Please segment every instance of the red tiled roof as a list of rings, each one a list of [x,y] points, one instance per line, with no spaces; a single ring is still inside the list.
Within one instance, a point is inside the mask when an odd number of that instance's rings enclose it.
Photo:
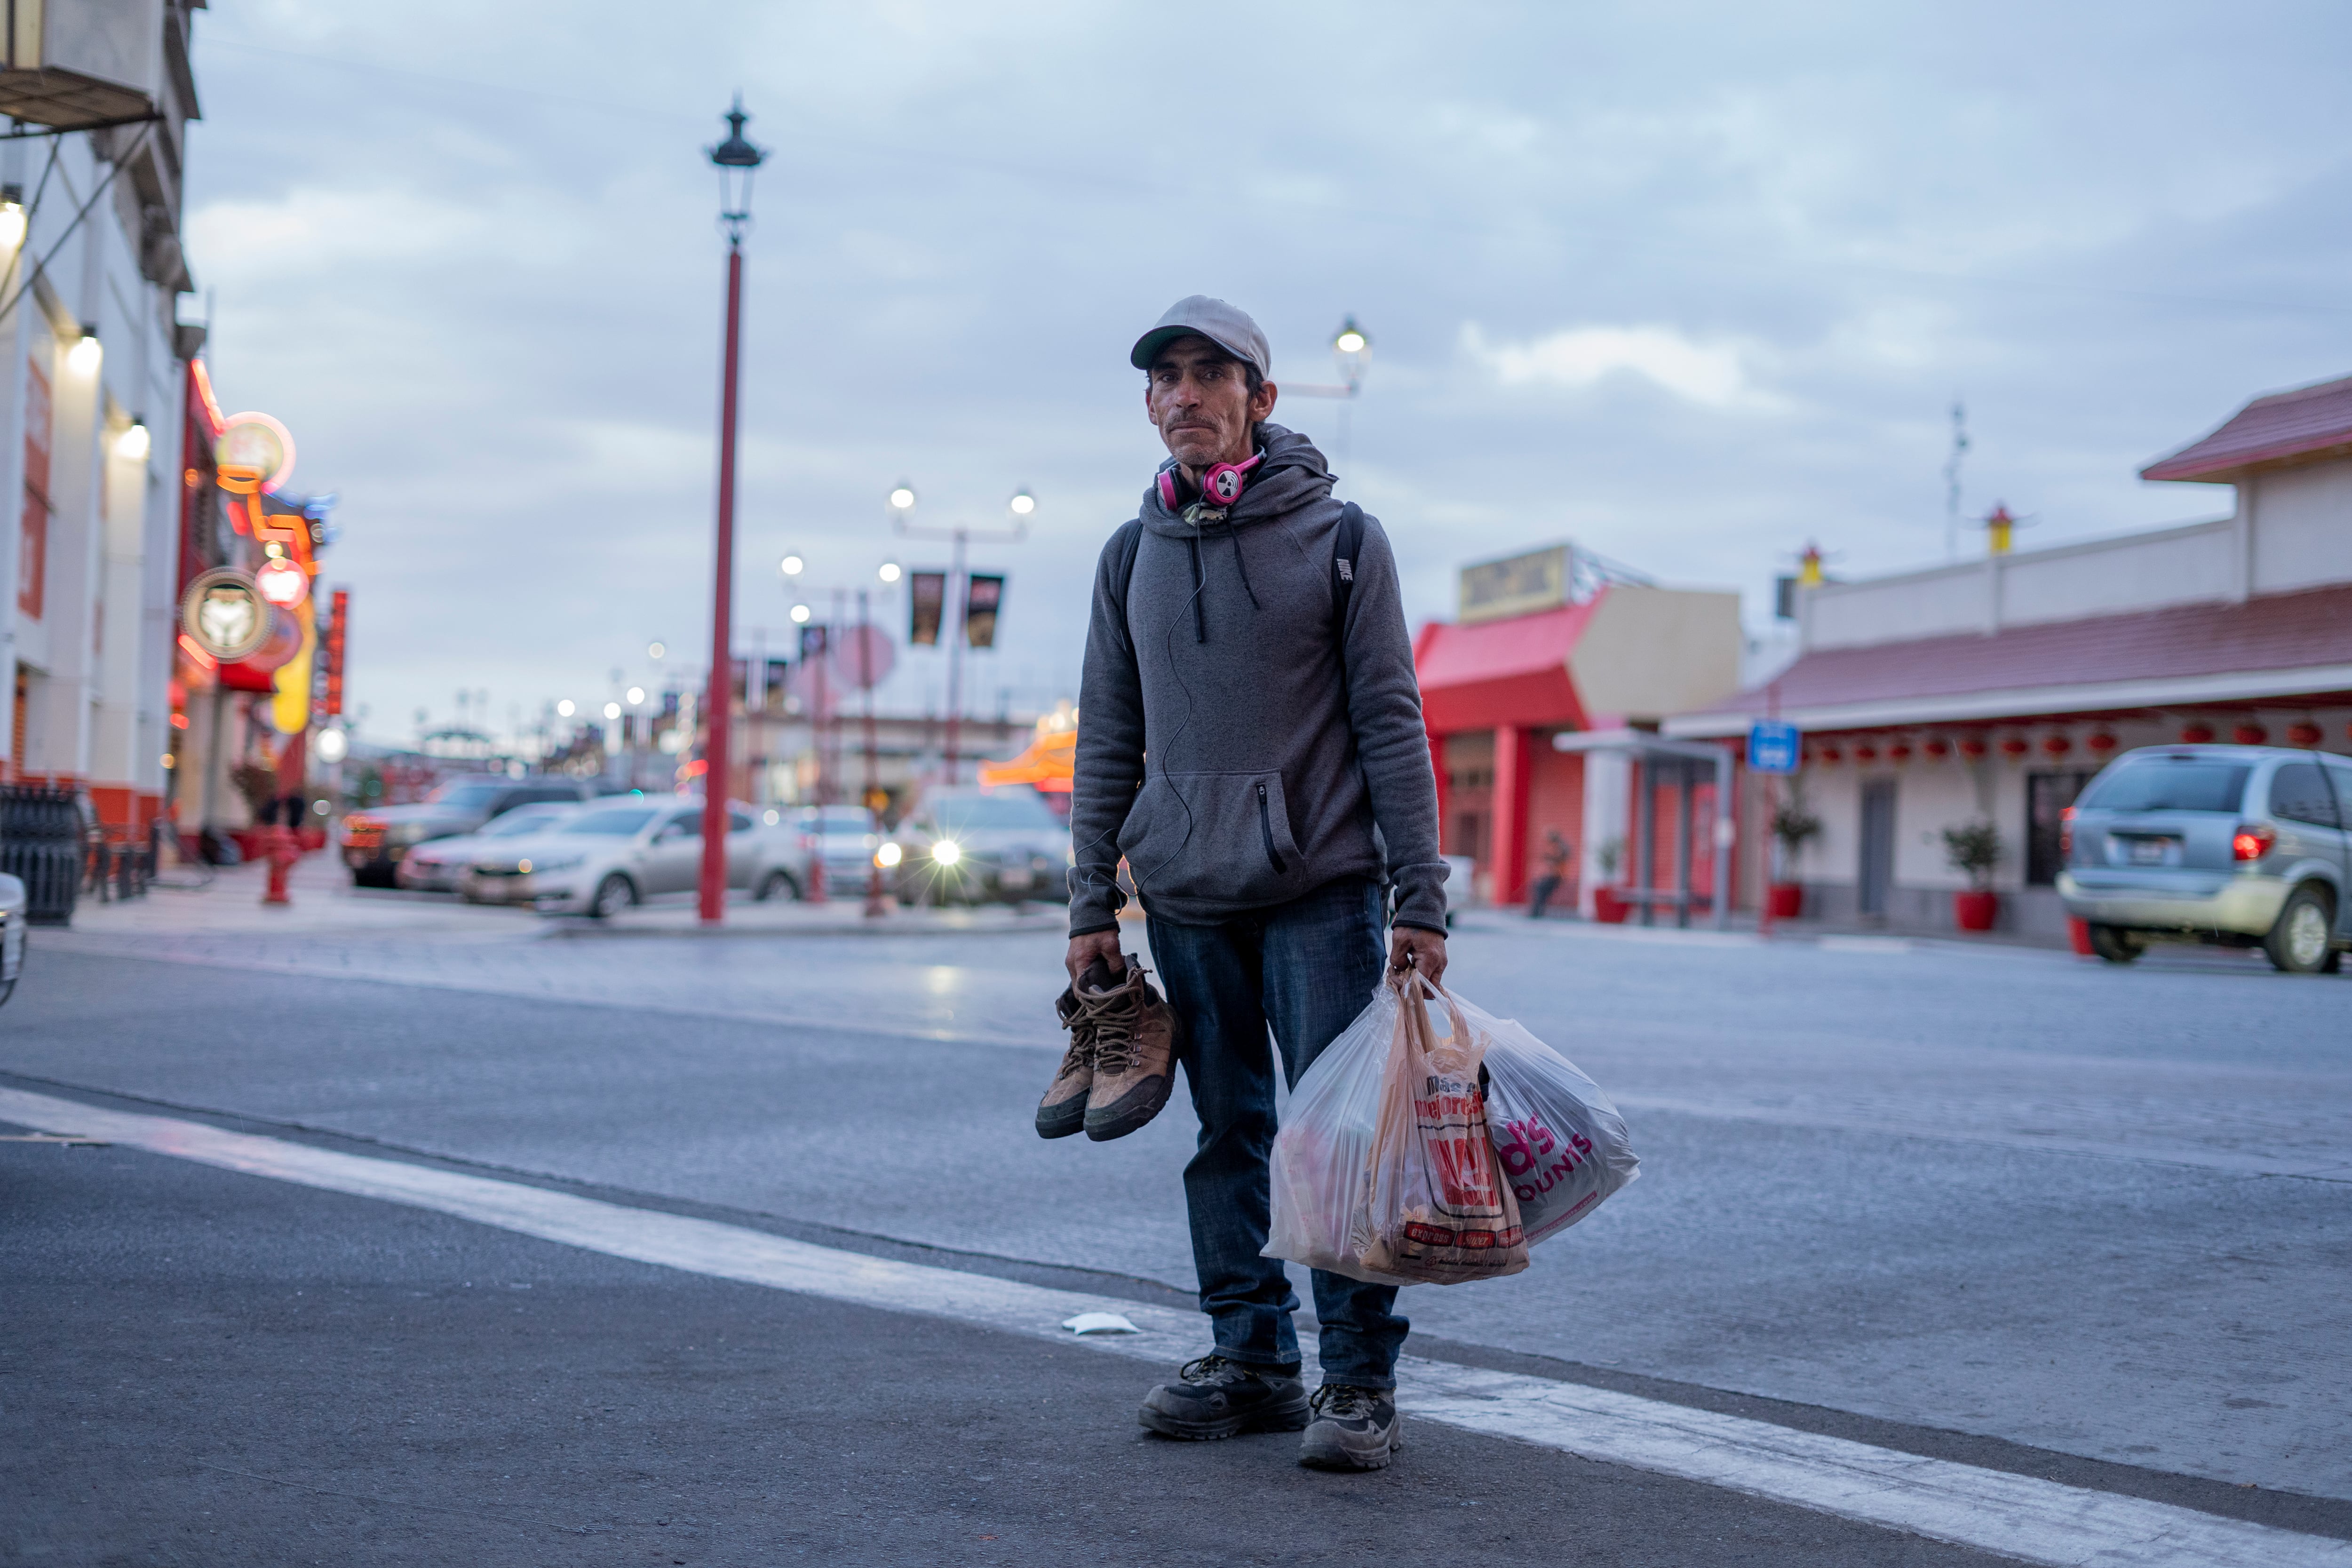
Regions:
[[[2338,380],[2254,399],[2210,435],[2141,469],[2141,478],[2150,480],[2222,481],[2251,468],[2294,459],[2352,454],[2352,376]]]
[[[1416,640],[1415,659],[1427,727],[1433,734],[1493,728],[1499,724],[1584,726],[1585,719],[1566,663],[1600,600],[1467,626],[1433,622],[1424,626]]]
[[[1958,697],[1979,692],[2021,691],[2352,664],[2352,584],[2258,597],[2239,604],[2202,604],[2005,629],[1993,635],[1961,635],[1810,651],[1772,681],[1782,710]],[[1769,685],[1744,691],[1712,711],[1731,714],[1764,713],[1772,696]]]

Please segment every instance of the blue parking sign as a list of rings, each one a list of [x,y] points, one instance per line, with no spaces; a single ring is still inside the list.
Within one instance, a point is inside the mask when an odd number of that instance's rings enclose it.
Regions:
[[[1798,771],[1801,750],[1801,732],[1796,725],[1785,721],[1766,720],[1754,721],[1749,731],[1748,748],[1748,764],[1752,772],[1774,774],[1791,774]]]

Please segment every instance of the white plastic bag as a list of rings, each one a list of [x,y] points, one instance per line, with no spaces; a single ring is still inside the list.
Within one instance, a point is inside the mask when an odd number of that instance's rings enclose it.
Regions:
[[[1457,997],[1455,1001],[1475,1033],[1486,1037],[1487,1120],[1494,1143],[1517,1202],[1528,1245],[1538,1244],[1590,1215],[1601,1202],[1638,1177],[1639,1171],[1625,1123],[1607,1097],[1589,1077],[1514,1020],[1495,1018]]]
[[[1298,1082],[1270,1159],[1272,1221],[1265,1254],[1379,1284],[1458,1283],[1517,1272],[1527,1266],[1526,1244],[1476,1086],[1485,1034],[1453,1005],[1433,1016],[1421,1004],[1423,983],[1413,975],[1410,998],[1383,981],[1364,1011],[1317,1059]],[[1448,1026],[1442,1037],[1433,1027],[1441,1016]]]
[[[1349,1237],[1355,1217],[1367,1201],[1372,1145],[1379,1119],[1383,1070],[1397,1031],[1401,1003],[1396,992],[1385,982],[1376,984],[1367,1007],[1315,1059],[1295,1087],[1270,1158],[1272,1226],[1263,1255],[1362,1279]]]

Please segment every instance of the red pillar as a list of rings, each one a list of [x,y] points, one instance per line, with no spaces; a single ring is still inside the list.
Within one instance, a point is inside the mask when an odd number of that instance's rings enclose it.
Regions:
[[[1499,725],[1495,732],[1495,768],[1491,873],[1495,903],[1513,906],[1527,897],[1527,841],[1531,794],[1533,754],[1528,730]]]
[[[736,474],[737,400],[742,258],[740,244],[730,242],[728,267],[714,596],[713,648],[705,703],[707,723],[703,848],[698,882],[698,915],[705,925],[722,921],[726,884],[731,705],[731,610],[733,520]]]

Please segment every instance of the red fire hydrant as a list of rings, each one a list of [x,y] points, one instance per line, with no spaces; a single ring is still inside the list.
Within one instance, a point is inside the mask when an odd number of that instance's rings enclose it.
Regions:
[[[299,858],[299,846],[295,830],[286,826],[273,824],[268,829],[267,854],[268,864],[268,884],[261,901],[265,905],[290,905],[287,876]]]

